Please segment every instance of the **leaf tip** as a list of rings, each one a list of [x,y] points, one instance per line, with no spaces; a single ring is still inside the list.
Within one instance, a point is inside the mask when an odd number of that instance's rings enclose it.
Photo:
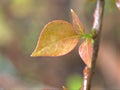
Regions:
[[[33,57],[34,57],[34,56],[33,52],[30,56]]]
[[[35,52],[34,52],[29,56],[33,57],[37,56]]]
[[[75,30],[78,34],[84,33],[85,31],[83,26],[78,16],[74,10],[72,9],[71,8],[71,13],[73,22],[73,26]]]
[[[73,9],[71,9],[71,12],[74,16],[75,13]]]
[[[72,8],[71,10],[72,14],[74,12]]]

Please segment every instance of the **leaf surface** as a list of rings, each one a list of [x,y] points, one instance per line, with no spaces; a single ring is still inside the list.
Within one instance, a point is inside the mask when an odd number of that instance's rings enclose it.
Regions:
[[[71,11],[73,22],[73,26],[75,30],[78,34],[81,34],[85,32],[85,30],[80,20],[79,19],[79,18],[75,12],[71,9]]]
[[[79,54],[84,62],[88,67],[91,67],[91,62],[93,49],[92,39],[87,39],[80,45],[79,50]]]
[[[40,35],[36,48],[32,54],[31,56],[59,56],[64,55],[70,52],[75,47],[78,42],[78,40],[79,40],[75,31],[74,30],[73,26],[69,23],[65,21],[61,20],[56,20],[54,21],[53,21],[47,24],[44,28]]]

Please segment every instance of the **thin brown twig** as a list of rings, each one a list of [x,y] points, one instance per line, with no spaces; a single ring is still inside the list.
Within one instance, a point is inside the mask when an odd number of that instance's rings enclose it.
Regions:
[[[80,90],[91,90],[91,85],[92,79],[95,69],[96,61],[97,59],[99,46],[101,33],[102,24],[103,16],[104,8],[105,0],[97,0],[96,8],[94,14],[94,21],[92,30],[95,34],[94,40],[93,53],[91,63],[91,68],[89,68],[86,66],[84,70],[84,77],[83,84]]]

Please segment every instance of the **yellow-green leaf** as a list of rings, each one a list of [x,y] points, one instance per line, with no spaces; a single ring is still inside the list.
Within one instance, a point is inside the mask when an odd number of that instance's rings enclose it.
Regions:
[[[79,50],[79,54],[84,62],[88,67],[91,67],[91,61],[92,57],[93,47],[92,39],[87,39],[80,45]]]
[[[71,11],[73,22],[73,26],[75,30],[78,34],[81,34],[85,32],[85,30],[79,18],[75,12],[71,9]]]
[[[53,21],[47,24],[44,28],[40,35],[37,45],[36,49],[34,51],[31,56],[59,56],[64,55],[68,53],[75,47],[78,42],[78,40],[79,40],[77,36],[78,36],[74,30],[73,26],[69,23],[65,21],[61,20],[56,20],[54,21]]]

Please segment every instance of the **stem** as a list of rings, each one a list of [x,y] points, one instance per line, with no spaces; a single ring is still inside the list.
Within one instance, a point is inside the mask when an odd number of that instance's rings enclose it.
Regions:
[[[89,68],[86,66],[84,70],[84,79],[82,87],[80,90],[91,90],[91,85],[92,79],[95,69],[96,61],[97,59],[99,46],[101,33],[102,23],[103,18],[104,6],[105,0],[97,0],[96,8],[94,14],[94,21],[92,31],[93,32],[95,33],[94,36],[95,34],[94,39],[93,53],[91,63],[91,68]]]

